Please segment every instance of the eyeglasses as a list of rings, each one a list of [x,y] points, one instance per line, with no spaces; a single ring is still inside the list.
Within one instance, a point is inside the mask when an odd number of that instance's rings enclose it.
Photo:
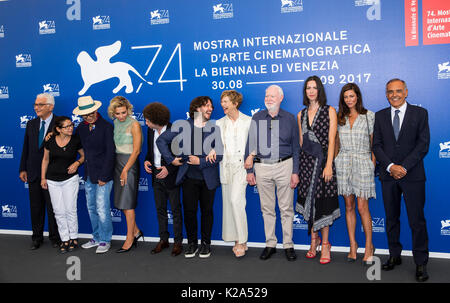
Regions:
[[[33,106],[36,107],[41,108],[45,106],[46,105],[51,105],[47,103],[34,103]]]
[[[74,123],[72,123],[65,126],[60,127],[64,129],[69,128],[73,128],[74,127]]]
[[[82,118],[85,119],[94,117],[96,113],[96,111],[93,112],[85,115],[81,115]]]

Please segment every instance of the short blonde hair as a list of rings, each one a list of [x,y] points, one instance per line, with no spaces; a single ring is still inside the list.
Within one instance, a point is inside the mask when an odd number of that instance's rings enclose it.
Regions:
[[[238,110],[241,105],[243,100],[243,98],[242,94],[235,90],[226,90],[222,92],[220,100],[221,100],[225,97],[228,97],[231,102],[236,105],[236,106]]]
[[[133,106],[125,97],[121,96],[117,96],[112,99],[111,98],[110,104],[108,107],[108,114],[111,119],[114,119],[114,115],[116,108],[121,107],[126,107],[128,112],[128,116],[131,116],[133,112]]]

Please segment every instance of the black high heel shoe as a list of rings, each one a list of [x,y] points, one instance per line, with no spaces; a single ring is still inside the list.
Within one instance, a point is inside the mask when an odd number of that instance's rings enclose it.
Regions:
[[[142,231],[140,229],[139,233],[135,236],[134,242],[135,241],[137,242],[142,236],[144,242],[145,240],[144,235]]]
[[[363,265],[363,266],[368,267],[372,265],[373,263],[373,258],[372,258],[375,254],[375,248],[376,247],[372,246],[372,256],[369,257],[368,260],[362,261]]]
[[[117,253],[125,253],[131,251],[134,246],[134,249],[137,245],[136,237],[133,241],[132,245],[127,249],[125,249],[122,247],[115,252]]]

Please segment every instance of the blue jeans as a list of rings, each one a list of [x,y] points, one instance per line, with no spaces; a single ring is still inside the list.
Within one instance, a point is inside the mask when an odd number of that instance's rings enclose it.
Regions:
[[[88,177],[85,183],[85,189],[88,212],[91,222],[93,233],[93,239],[97,242],[109,243],[112,237],[113,229],[111,214],[110,195],[112,189],[113,181],[110,181],[103,186],[91,183],[91,181]]]

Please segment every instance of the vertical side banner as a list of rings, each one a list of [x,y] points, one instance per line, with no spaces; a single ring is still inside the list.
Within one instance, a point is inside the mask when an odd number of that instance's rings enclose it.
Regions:
[[[418,46],[418,0],[405,0],[405,46]]]
[[[422,17],[423,23],[423,45],[440,44],[446,44],[450,43],[450,1],[434,0],[423,0],[422,5],[422,9],[423,13]]]

